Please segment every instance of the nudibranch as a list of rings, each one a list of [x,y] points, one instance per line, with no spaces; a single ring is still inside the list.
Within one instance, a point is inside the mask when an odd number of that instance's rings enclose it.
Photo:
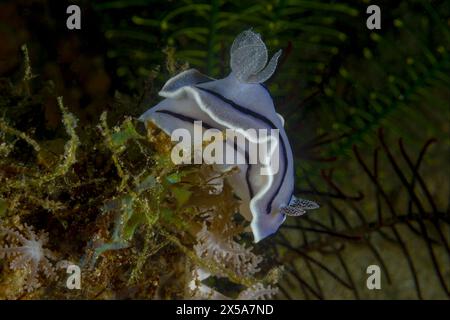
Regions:
[[[249,29],[238,35],[231,46],[231,73],[225,78],[217,80],[202,74],[194,69],[187,70],[168,80],[159,93],[165,99],[141,115],[140,120],[153,122],[170,136],[176,129],[185,128],[194,134],[194,121],[200,121],[204,130],[214,128],[221,131],[233,129],[238,137],[243,137],[248,145],[249,149],[237,146],[235,141],[225,139],[224,144],[248,161],[248,150],[253,146],[269,142],[270,149],[267,162],[235,164],[240,170],[227,178],[235,193],[241,200],[240,213],[248,220],[256,242],[276,232],[285,219],[287,215],[302,215],[306,209],[314,209],[318,207],[314,202],[297,198],[293,195],[294,189],[294,177],[293,154],[284,127],[284,120],[275,110],[274,104],[268,89],[262,84],[274,73],[281,50],[275,53],[268,63],[268,54],[267,49],[259,34]],[[279,130],[277,135],[263,138],[256,134],[260,129]],[[229,169],[229,165],[218,165],[222,171]],[[263,168],[267,174],[261,174]]]

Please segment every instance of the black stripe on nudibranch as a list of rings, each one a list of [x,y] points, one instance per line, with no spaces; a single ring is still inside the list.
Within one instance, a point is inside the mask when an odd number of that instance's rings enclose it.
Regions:
[[[202,127],[204,127],[206,129],[213,129],[214,127],[200,120],[195,119],[184,115],[167,110],[158,110],[154,112],[157,113],[159,113],[166,114],[185,122],[189,122],[193,124],[194,124],[195,121],[201,121],[202,123]]]
[[[247,185],[249,192],[250,198],[253,198],[254,194],[253,188],[252,188],[249,177],[250,175],[251,166],[248,153],[247,148],[244,149],[245,153],[245,159],[247,166],[246,174],[245,177]],[[235,151],[237,152],[237,140],[232,139],[234,140],[234,144],[233,146]]]
[[[273,129],[278,129],[272,121],[266,117],[256,112],[242,106],[212,90],[196,86],[195,87],[200,90],[206,92],[218,98],[224,102],[228,104],[236,110],[240,112],[253,117],[263,122],[267,125]],[[279,192],[283,184],[286,177],[288,164],[287,154],[286,150],[286,146],[282,137],[280,137],[280,141],[282,146],[282,151],[284,162],[284,166],[282,178],[275,192],[268,203],[266,208],[267,214],[270,214],[272,210],[272,204],[276,196]]]
[[[215,129],[220,130],[216,128],[203,121],[195,119],[191,117],[181,114],[177,113],[167,110],[158,110],[154,112],[168,115],[180,120],[186,122],[194,124],[195,121],[201,121],[202,123],[202,127],[205,129]],[[251,186],[250,179],[249,181],[249,176],[251,168],[251,164],[249,162],[249,155],[246,149],[245,150],[245,159],[247,164],[246,177],[246,181],[250,196],[250,198],[253,198],[254,192]],[[234,139],[234,143],[233,147],[235,152],[238,152],[236,142]]]

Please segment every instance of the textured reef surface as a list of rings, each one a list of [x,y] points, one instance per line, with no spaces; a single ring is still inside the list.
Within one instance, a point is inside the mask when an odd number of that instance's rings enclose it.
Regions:
[[[106,111],[100,117],[98,126],[81,128],[77,126],[77,119],[64,104],[62,97],[54,97],[60,109],[62,138],[48,140],[35,138],[36,133],[17,129],[13,120],[1,119],[0,201],[0,298],[16,299],[21,298],[160,298],[269,298],[275,295],[280,269],[274,263],[264,262],[264,255],[253,250],[246,223],[237,214],[239,204],[230,187],[222,178],[226,173],[216,171],[209,165],[174,165],[170,158],[172,143],[169,136],[151,124],[145,125],[136,119],[124,118],[117,126],[109,127]],[[10,105],[12,112],[21,112],[24,118],[32,112],[36,101],[51,96],[51,88],[44,86],[33,93],[31,67],[26,64],[24,77],[15,84],[7,81],[2,83],[2,103]],[[65,272],[70,264],[80,267],[82,280],[80,290],[69,290],[65,283],[69,275]]]

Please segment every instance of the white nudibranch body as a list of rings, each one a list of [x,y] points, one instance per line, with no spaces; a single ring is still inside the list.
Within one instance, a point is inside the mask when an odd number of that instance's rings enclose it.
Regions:
[[[249,160],[249,151],[270,139],[267,162],[249,163],[229,165],[216,165],[221,170],[227,170],[231,167],[239,167],[240,171],[227,178],[235,193],[241,200],[240,213],[251,222],[251,228],[256,242],[277,231],[287,215],[302,215],[306,209],[314,209],[318,207],[314,202],[298,199],[293,196],[294,179],[293,155],[284,127],[284,120],[276,111],[269,91],[261,84],[274,73],[281,51],[277,52],[267,64],[268,56],[266,47],[259,34],[247,29],[235,39],[231,49],[231,74],[223,79],[215,80],[193,69],[185,71],[168,80],[159,93],[165,99],[141,115],[140,120],[153,122],[170,136],[178,128],[184,128],[194,134],[194,121],[202,121],[203,129],[234,130],[238,141],[243,137],[248,148],[236,145],[235,140],[224,140],[224,150],[230,148],[244,159]],[[269,132],[265,138],[258,133],[260,129],[265,129]],[[279,130],[277,136],[270,135],[270,130]],[[268,174],[260,174],[263,170]]]

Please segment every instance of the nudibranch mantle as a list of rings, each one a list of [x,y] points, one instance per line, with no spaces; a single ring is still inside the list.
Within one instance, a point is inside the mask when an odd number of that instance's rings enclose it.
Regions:
[[[275,54],[267,65],[267,50],[259,35],[250,30],[246,30],[235,39],[231,49],[231,64],[232,72],[226,78],[217,80],[204,75],[194,69],[187,70],[168,80],[159,93],[165,99],[144,113],[139,119],[143,121],[152,121],[170,136],[175,129],[184,128],[194,133],[194,121],[201,121],[204,129],[215,128],[219,130],[232,129],[244,137],[248,145],[261,143],[271,139],[269,153],[272,161],[262,164],[235,164],[241,170],[227,178],[235,193],[241,199],[240,212],[249,222],[256,242],[276,232],[285,219],[287,215],[302,215],[305,209],[315,209],[317,205],[304,199],[300,201],[293,196],[294,184],[294,172],[292,151],[283,126],[285,121],[276,111],[269,92],[261,83],[269,78],[275,70],[280,51]],[[275,139],[268,134],[269,138],[261,139],[249,129],[279,129],[279,134]],[[236,147],[234,141],[223,141],[248,160],[247,150]],[[222,170],[229,170],[229,165],[216,165]],[[265,175],[260,174],[262,168],[268,169],[269,174]],[[275,159],[277,161],[277,170],[271,170]]]

